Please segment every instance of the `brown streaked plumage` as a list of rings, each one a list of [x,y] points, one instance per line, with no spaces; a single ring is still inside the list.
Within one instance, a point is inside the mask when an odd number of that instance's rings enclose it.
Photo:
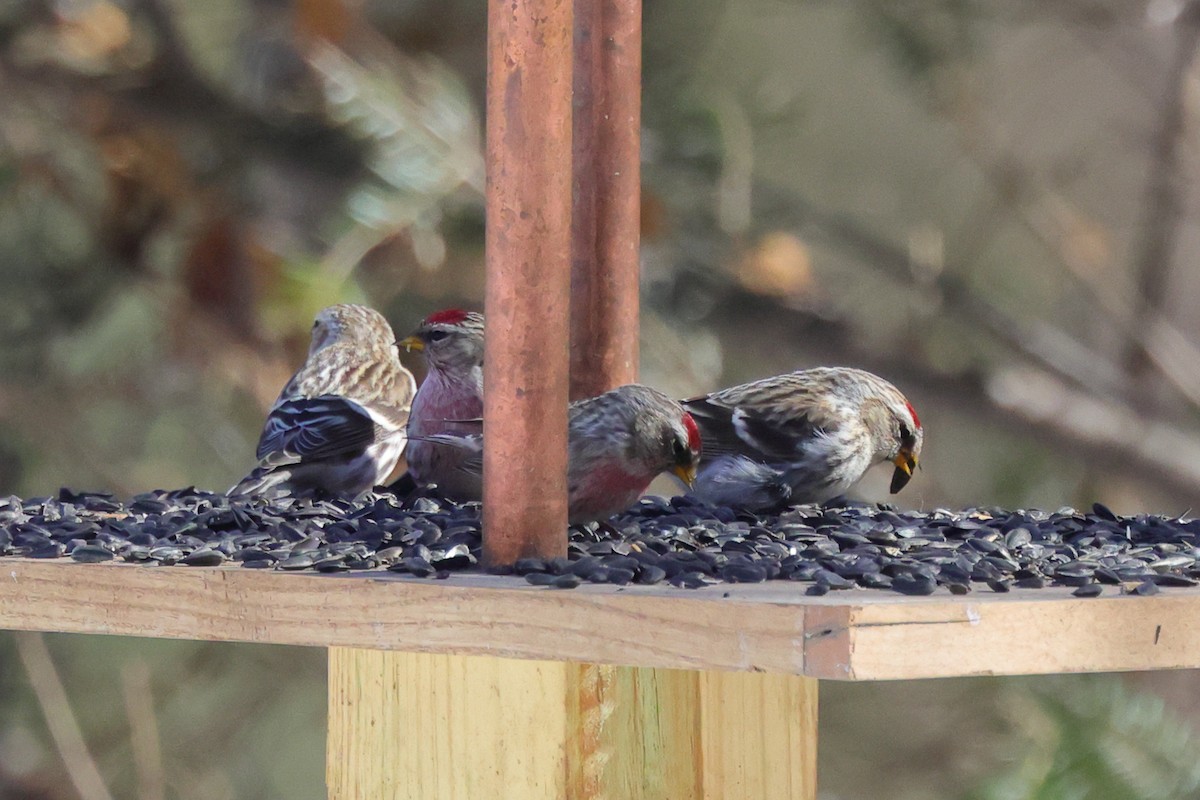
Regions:
[[[607,518],[633,505],[660,473],[671,472],[689,485],[693,482],[700,459],[702,438],[695,421],[678,403],[656,389],[637,384],[628,384],[595,397],[577,401],[570,405],[568,431],[568,483],[569,519],[572,524]]]
[[[326,308],[315,317],[307,360],[284,387],[269,413],[257,447],[258,466],[232,489],[230,495],[334,493],[355,493],[366,490],[387,478],[404,451],[409,410],[416,390],[412,375],[400,364],[393,331],[381,313],[361,305],[343,304]]]
[[[908,482],[919,459],[925,433],[913,408],[895,386],[870,372],[850,368],[813,368],[748,383],[682,401],[700,426],[706,453],[694,489],[696,495],[714,504],[735,505],[760,510],[788,504],[825,501],[850,489],[873,464],[889,460],[896,466],[890,491],[897,492]]]
[[[628,384],[595,397],[577,401],[570,405],[568,428],[568,488],[569,522],[576,524],[609,517],[633,505],[656,476],[670,471],[690,486],[700,460],[701,438],[695,421],[678,403],[659,391],[639,384]],[[478,432],[470,434],[443,434],[427,438],[442,447],[458,449],[462,454],[456,469],[468,473],[478,485],[482,470],[483,435]],[[480,499],[476,495],[456,497],[462,501]],[[472,420],[477,432],[481,428],[481,420]]]

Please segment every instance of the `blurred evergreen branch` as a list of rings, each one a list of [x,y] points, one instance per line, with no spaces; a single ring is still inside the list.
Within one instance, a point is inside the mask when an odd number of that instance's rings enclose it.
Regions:
[[[484,176],[480,135],[481,126],[472,102],[459,78],[435,57],[403,58],[398,54],[361,64],[336,47],[317,45],[310,59],[322,78],[332,116],[370,145],[366,161],[374,180],[361,182],[351,192],[345,204],[355,227],[334,243],[325,259],[333,274],[348,275],[365,254],[387,238],[407,231],[418,264],[431,269],[442,265],[447,248],[439,232],[441,200],[465,186],[478,201],[482,198]]]
[[[987,780],[980,788],[966,796],[970,800],[1182,800],[1200,794],[1200,740],[1192,728],[1167,709],[1161,699],[1148,693],[1130,690],[1117,675],[1093,675],[1043,679],[1033,688],[1026,679],[1015,684],[1009,694],[1008,717],[1024,743],[1013,767]]]

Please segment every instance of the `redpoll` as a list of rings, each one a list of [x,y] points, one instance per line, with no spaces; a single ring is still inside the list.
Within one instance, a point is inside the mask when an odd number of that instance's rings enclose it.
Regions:
[[[259,466],[229,491],[231,495],[281,493],[305,494],[318,490],[333,493],[358,493],[380,483],[391,473],[405,448],[409,410],[415,391],[414,377],[400,364],[393,331],[382,314],[362,305],[334,305],[319,312],[314,323],[308,359],[284,387],[268,416],[257,447]]]
[[[693,418],[679,404],[657,390],[631,383],[595,397],[573,402],[569,410],[568,435],[568,488],[569,522],[575,524],[608,517],[633,505],[656,476],[670,471],[690,486],[695,478],[701,448],[700,433]],[[482,433],[437,435],[428,438],[444,446],[458,448],[464,455],[457,469],[470,473],[477,483],[482,469]],[[456,499],[478,499],[478,494]]]
[[[568,480],[569,520],[572,524],[610,516],[633,505],[657,475],[670,471],[690,486],[695,479],[701,448],[701,434],[694,419],[679,404],[657,390],[637,384],[628,384],[595,397],[575,402],[570,406],[568,432]]]
[[[463,449],[427,439],[438,434],[465,435],[478,430],[478,426],[461,421],[481,418],[483,411],[483,386],[484,318],[480,313],[448,308],[426,318],[413,334],[400,342],[400,346],[421,352],[428,366],[428,372],[413,401],[408,426],[410,439],[407,456],[409,473],[419,485],[436,484],[447,497],[478,498],[482,491],[479,474],[460,469],[461,461],[469,456]]]
[[[816,368],[764,379],[683,401],[683,406],[697,419],[705,445],[705,457],[694,487],[695,494],[710,503],[764,509],[791,503],[822,502],[845,492],[874,464],[890,460],[895,466],[890,489],[895,494],[907,484],[920,456],[924,433],[915,410],[894,385],[870,373],[852,368]]]

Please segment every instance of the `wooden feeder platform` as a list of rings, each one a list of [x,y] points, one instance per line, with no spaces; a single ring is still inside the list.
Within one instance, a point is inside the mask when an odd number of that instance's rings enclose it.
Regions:
[[[330,798],[620,797],[625,798],[815,798],[817,680],[884,680],[1003,674],[1059,673],[1200,667],[1200,589],[1171,589],[1152,597],[1073,598],[1066,587],[917,597],[856,588],[811,598],[797,583],[725,584],[703,588],[583,586],[572,591],[531,586],[520,578],[476,575],[424,580],[387,573],[298,574],[234,567],[154,567],[0,558],[0,628],[327,647],[330,652],[328,770]]]
[[[154,567],[0,558],[0,628],[218,641],[387,650],[591,662],[623,666],[779,673],[829,680],[891,680],[983,675],[1118,671],[1200,667],[1200,589],[1170,589],[1152,597],[1113,596],[1079,600],[1065,587],[909,597],[885,591],[857,589],[807,597],[802,583],[720,584],[703,588],[586,585],[570,590],[535,587],[516,577],[458,574],[446,579],[418,579],[386,572],[321,574],[224,567]]]
[[[1057,588],[914,597],[857,589],[810,598],[796,582],[697,588],[584,586],[570,591],[531,587],[522,579],[471,575],[419,580],[386,573],[296,574],[231,567],[158,567],[72,563],[0,557],[0,628],[312,646],[329,648],[327,784],[335,800],[543,798],[811,800],[816,797],[817,682],[1200,667],[1200,589],[1171,589],[1150,597],[1075,598]],[[641,0],[490,0],[488,27],[485,438],[482,556],[488,564],[509,564],[525,555],[547,559],[566,554],[566,401],[637,380]]]

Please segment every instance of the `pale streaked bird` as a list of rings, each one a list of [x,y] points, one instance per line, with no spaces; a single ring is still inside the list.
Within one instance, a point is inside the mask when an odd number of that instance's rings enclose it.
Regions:
[[[269,413],[256,450],[260,465],[229,491],[229,495],[262,495],[328,493],[360,493],[382,482],[392,472],[404,451],[409,412],[416,389],[412,374],[400,363],[394,333],[383,315],[363,305],[342,304],[325,308],[315,318],[307,360],[284,387]]]
[[[764,510],[791,504],[826,501],[849,490],[875,463],[892,462],[894,468],[890,491],[896,493],[908,483],[918,463],[925,435],[915,409],[895,386],[870,372],[851,368],[814,368],[759,380],[683,401],[683,406],[695,417],[704,442],[705,456],[692,491],[706,502]]]

